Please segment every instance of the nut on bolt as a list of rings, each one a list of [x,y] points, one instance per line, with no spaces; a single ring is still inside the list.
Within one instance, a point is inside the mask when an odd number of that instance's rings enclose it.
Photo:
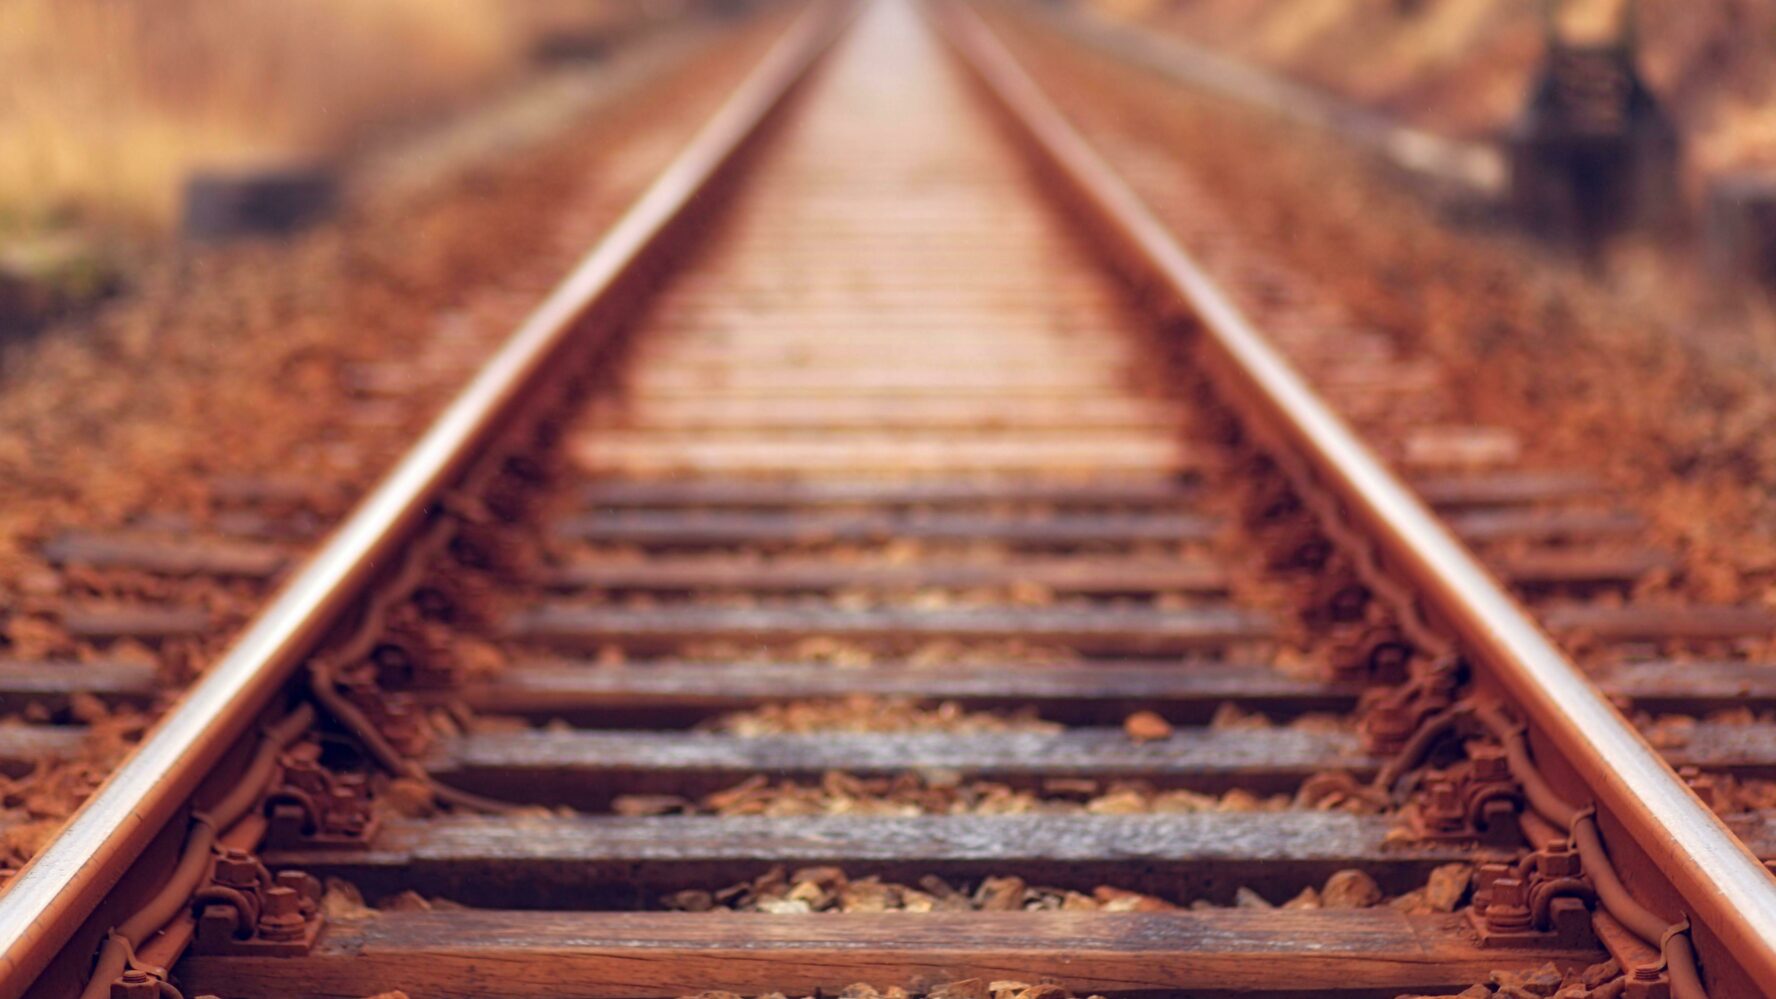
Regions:
[[[1484,743],[1476,743],[1469,747],[1468,754],[1472,769],[1472,775],[1475,779],[1489,781],[1512,781],[1507,754],[1502,747]]]
[[[1523,881],[1516,877],[1499,877],[1492,881],[1484,917],[1486,930],[1497,933],[1520,933],[1534,930],[1533,915],[1528,904],[1527,887]]]
[[[281,941],[302,939],[306,928],[306,920],[302,910],[302,898],[296,889],[279,885],[266,889],[263,894],[263,908],[255,928],[257,937],[266,940]]]
[[[213,880],[223,886],[239,889],[252,889],[260,883],[262,867],[257,858],[248,852],[237,849],[223,849],[215,858],[212,869]]]
[[[161,981],[145,971],[137,969],[128,969],[113,980],[110,986],[110,999],[157,999],[161,994]]]
[[[1670,979],[1662,962],[1637,966],[1628,973],[1624,982],[1623,999],[1670,999],[1671,994]]]

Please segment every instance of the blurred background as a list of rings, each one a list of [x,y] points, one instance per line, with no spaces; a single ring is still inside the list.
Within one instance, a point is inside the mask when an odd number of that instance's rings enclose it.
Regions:
[[[693,4],[676,0],[175,0],[146,4],[99,0],[6,0],[0,4],[0,215],[0,334],[23,331],[115,290],[168,238],[228,229],[245,178],[277,178],[274,211],[297,223],[334,206],[338,164],[369,159],[392,143],[423,143],[452,118],[518,100],[564,68],[592,63],[631,40],[667,27]]]
[[[170,0],[149,4],[98,0],[0,1],[0,268],[0,332],[32,325],[119,288],[139,262],[170,238],[227,236],[243,224],[247,200],[259,216],[247,228],[290,228],[334,211],[349,180],[412,169],[401,146],[515,145],[497,126],[478,139],[438,136],[444,124],[503,103],[550,104],[557,123],[579,105],[561,80],[647,37],[724,7],[719,0]],[[978,0],[983,6],[1049,13],[1078,38],[1249,105],[1305,119],[1480,192],[1489,207],[1511,206],[1523,227],[1590,250],[1616,230],[1680,234],[1711,271],[1776,287],[1776,0]],[[552,127],[536,107],[504,117],[529,117],[538,135]]]
[[[1176,33],[1447,132],[1480,137],[1504,129],[1521,110],[1543,58],[1549,20],[1562,38],[1579,43],[1621,40],[1625,31],[1637,33],[1638,66],[1661,101],[1680,122],[1694,169],[1710,172],[1776,163],[1776,1],[1756,0],[1492,0],[1088,0],[1105,15],[1158,32]]]
[[[377,132],[475,99],[582,38],[588,46],[611,43],[620,31],[671,16],[680,5],[669,0],[174,0],[145,4],[99,0],[6,0],[0,11],[0,129],[0,225],[16,229],[88,221],[152,232],[165,230],[176,220],[183,177],[197,166],[274,158],[339,154]]]

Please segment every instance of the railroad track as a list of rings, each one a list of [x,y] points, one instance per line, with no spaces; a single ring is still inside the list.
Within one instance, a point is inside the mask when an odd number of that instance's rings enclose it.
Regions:
[[[82,743],[91,698],[145,706],[158,698],[155,670],[205,654],[216,619],[180,602],[181,580],[232,577],[252,620],[108,781],[0,894],[5,994],[259,996],[677,996],[700,992],[831,994],[853,983],[954,996],[1085,994],[1449,995],[1490,980],[1514,995],[1746,995],[1776,992],[1776,887],[1757,859],[1776,852],[1764,813],[1714,814],[1671,767],[1713,796],[1770,775],[1769,726],[1696,721],[1660,756],[1604,698],[1690,715],[1775,694],[1750,662],[1689,667],[1626,659],[1584,677],[1456,539],[1472,542],[1553,627],[1669,650],[1730,648],[1769,623],[1743,608],[1653,618],[1611,600],[1662,557],[1612,544],[1637,523],[1570,472],[1405,466],[1411,488],[1367,451],[1097,159],[967,8],[881,3],[811,5],[715,120],[475,377],[382,483],[299,568],[271,537],[318,515],[308,497],[241,483],[242,517],[53,541],[67,571],[135,581],[140,600],[62,623],[91,650],[122,642],[158,653],[155,663],[9,664],[0,681],[28,723],[0,728],[0,752],[17,772]]]

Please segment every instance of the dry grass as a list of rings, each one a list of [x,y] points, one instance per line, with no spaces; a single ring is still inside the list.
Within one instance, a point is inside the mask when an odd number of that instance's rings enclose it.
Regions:
[[[1443,129],[1479,134],[1497,131],[1517,113],[1542,49],[1538,0],[1268,0],[1090,0],[1107,12],[1180,33]],[[1675,111],[1690,140],[1692,164],[1703,174],[1752,165],[1776,166],[1776,0],[1718,0],[1704,5],[1680,0],[1642,0],[1640,18],[1643,65],[1656,90]],[[1562,34],[1575,39],[1611,37],[1625,0],[1567,0],[1562,5]]]
[[[524,39],[510,0],[155,0],[152,4],[99,0],[3,0],[0,14],[0,135],[0,229],[72,216],[145,227],[163,226],[174,214],[180,177],[195,163],[337,149],[372,127],[450,102],[504,74],[522,54]]]

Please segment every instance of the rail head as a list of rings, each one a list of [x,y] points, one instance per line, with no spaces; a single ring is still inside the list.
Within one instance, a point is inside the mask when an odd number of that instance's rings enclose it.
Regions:
[[[199,784],[275,699],[305,660],[372,583],[378,572],[487,447],[500,437],[532,395],[556,374],[557,362],[582,338],[588,317],[621,300],[641,260],[706,199],[701,196],[730,171],[826,51],[855,10],[851,2],[813,1],[661,175],[518,328],[286,585],[270,600],[207,673],[164,715],[139,746],[0,893],[0,998],[21,997],[153,838],[175,816]]]
[[[1193,316],[1208,354],[1233,384],[1225,386],[1263,430],[1302,459],[1382,549],[1390,565],[1419,590],[1428,609],[1451,629],[1469,659],[1523,711],[1528,721],[1578,773],[1597,802],[1648,856],[1684,904],[1684,915],[1710,932],[1733,963],[1769,994],[1776,994],[1776,879],[1677,775],[1438,518],[1321,398],[1070,123],[976,13],[964,4],[937,0],[934,11],[950,43],[1019,136],[1083,210],[1081,220],[1126,254],[1139,277]]]

